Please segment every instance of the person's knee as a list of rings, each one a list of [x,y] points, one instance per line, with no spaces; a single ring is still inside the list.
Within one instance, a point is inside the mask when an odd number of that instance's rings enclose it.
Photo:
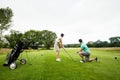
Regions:
[[[82,57],[84,56],[82,54],[78,54]]]

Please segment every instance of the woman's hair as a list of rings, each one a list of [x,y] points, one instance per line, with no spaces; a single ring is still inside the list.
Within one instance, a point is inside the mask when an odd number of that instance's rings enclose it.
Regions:
[[[79,42],[82,43],[82,39],[79,39]]]
[[[65,34],[61,33],[61,37],[65,36],[63,35]]]

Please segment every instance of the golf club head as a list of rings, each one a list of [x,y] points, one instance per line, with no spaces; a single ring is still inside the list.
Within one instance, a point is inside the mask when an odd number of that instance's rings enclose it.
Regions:
[[[117,57],[114,58],[117,59]]]

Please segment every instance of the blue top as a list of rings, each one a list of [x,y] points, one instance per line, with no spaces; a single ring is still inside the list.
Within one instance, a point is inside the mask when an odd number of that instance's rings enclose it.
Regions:
[[[90,53],[90,51],[86,44],[82,43],[81,44],[80,48],[85,52]]]

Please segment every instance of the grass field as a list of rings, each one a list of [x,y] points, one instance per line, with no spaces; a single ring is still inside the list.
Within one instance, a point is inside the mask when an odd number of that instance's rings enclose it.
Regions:
[[[66,49],[69,53],[74,59],[76,61],[72,61],[70,57],[61,49],[60,51],[61,62],[56,62],[55,59],[55,54],[54,50],[34,50],[24,51],[20,56],[20,58],[25,58],[27,59],[27,63],[24,65],[20,64],[19,60],[18,62],[17,60],[17,69],[13,70],[10,70],[9,67],[5,67],[1,65],[3,64],[7,52],[8,54],[9,50],[6,50],[0,51],[0,80],[120,80],[120,48],[102,48],[98,49],[94,48],[95,49],[90,49],[92,53],[91,57],[95,57],[97,56],[99,58],[100,62],[95,62],[95,61],[88,63],[80,63],[80,58],[75,52],[79,50],[78,48],[68,48]],[[118,58],[116,61],[114,58],[116,55]],[[26,54],[26,53],[28,54],[28,59]],[[32,65],[29,64],[31,63]]]

